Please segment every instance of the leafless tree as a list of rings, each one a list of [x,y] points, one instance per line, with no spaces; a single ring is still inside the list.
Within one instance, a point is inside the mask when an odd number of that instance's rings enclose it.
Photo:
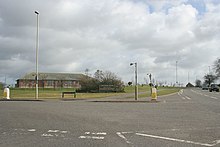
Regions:
[[[219,58],[215,61],[214,66],[215,72],[218,78],[220,77],[220,58]]]

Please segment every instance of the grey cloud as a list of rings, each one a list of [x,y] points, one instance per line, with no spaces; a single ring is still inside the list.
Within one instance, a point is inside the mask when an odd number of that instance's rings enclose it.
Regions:
[[[168,1],[164,4],[152,3],[157,9],[154,13],[150,13],[148,2],[134,1],[106,0],[102,1],[98,0],[91,1],[87,0],[65,1],[56,0],[42,1],[31,1],[25,0],[21,2],[10,0],[6,1],[0,1],[0,52],[0,72],[9,74],[12,77],[17,78],[26,72],[35,71],[35,61],[36,17],[34,10],[40,11],[40,36],[39,59],[39,70],[46,72],[83,72],[86,68],[90,69],[91,73],[98,69],[103,70],[110,70],[118,74],[126,81],[133,78],[133,67],[128,66],[130,62],[138,62],[139,72],[139,78],[142,83],[147,72],[152,72],[158,79],[163,80],[171,81],[175,80],[175,74],[172,73],[175,71],[175,61],[179,59],[179,70],[185,72],[191,69],[201,70],[200,65],[206,66],[214,61],[216,56],[220,56],[218,50],[220,33],[219,26],[220,20],[218,14],[218,10],[220,6],[216,5],[216,9],[209,11],[202,16],[198,16],[198,11],[189,4],[183,2],[173,3]],[[169,3],[171,3],[169,8],[167,8],[165,12],[162,8]],[[185,75],[182,74],[184,80]]]

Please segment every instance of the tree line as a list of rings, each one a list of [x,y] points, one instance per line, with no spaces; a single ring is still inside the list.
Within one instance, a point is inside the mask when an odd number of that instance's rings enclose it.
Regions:
[[[76,91],[80,92],[123,92],[124,90],[124,84],[120,78],[115,74],[109,71],[104,71],[104,72],[101,70],[97,70],[94,74],[93,76],[88,76],[88,74],[85,75],[87,76],[82,76],[80,80],[80,82],[81,88]]]
[[[217,58],[212,67],[214,71],[214,73],[209,73],[205,75],[204,75],[203,79],[204,77],[204,82],[202,83],[202,81],[197,79],[195,83],[196,85],[196,87],[201,87],[203,83],[205,85],[211,86],[209,85],[212,83],[216,83],[214,82],[220,78],[220,58]],[[220,84],[219,82],[218,84]]]

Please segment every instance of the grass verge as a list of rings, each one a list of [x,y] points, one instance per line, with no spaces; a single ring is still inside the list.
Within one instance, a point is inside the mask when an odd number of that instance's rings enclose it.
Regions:
[[[100,98],[112,96],[118,96],[131,93],[134,93],[134,87],[132,86],[128,86],[126,87],[125,88],[125,92],[121,93],[77,93],[77,98]],[[73,91],[73,89],[39,89],[39,99],[57,99],[61,98],[61,93],[64,91]],[[15,98],[17,99],[21,98],[23,99],[25,98],[30,99],[34,99],[35,97],[35,89],[23,89],[11,88],[10,91],[10,97],[11,99]],[[158,96],[170,94],[179,91],[179,88],[159,87],[158,88]],[[150,87],[148,86],[139,86],[138,89],[138,91],[142,93],[138,95],[140,98],[145,97],[149,97],[150,95]],[[73,98],[73,95],[65,95],[65,98]],[[3,96],[3,90],[0,90],[0,98],[4,97]]]

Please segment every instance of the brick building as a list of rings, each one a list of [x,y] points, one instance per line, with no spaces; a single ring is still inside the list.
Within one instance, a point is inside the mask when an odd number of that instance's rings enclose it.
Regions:
[[[39,80],[38,84],[39,88],[79,88],[81,87],[80,82],[79,82],[81,78],[85,77],[85,75],[81,74],[62,73],[39,73],[38,78]],[[35,73],[29,73],[27,74],[21,78],[17,80],[17,82],[16,87],[21,88],[35,88],[36,84],[36,79],[35,81],[36,75]]]

